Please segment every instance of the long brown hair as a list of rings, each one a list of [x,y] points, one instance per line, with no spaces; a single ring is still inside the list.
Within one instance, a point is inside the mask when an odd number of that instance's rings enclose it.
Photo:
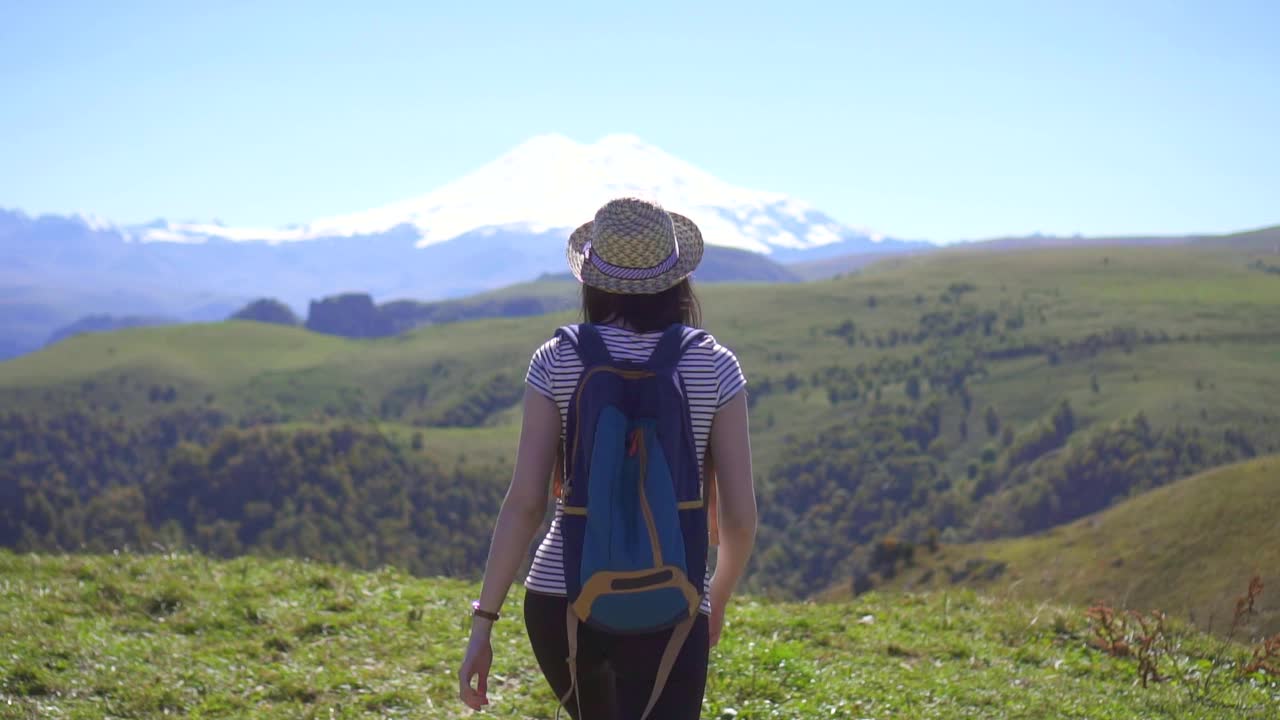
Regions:
[[[673,287],[655,294],[622,294],[612,293],[584,284],[582,286],[582,316],[584,321],[590,323],[622,323],[638,332],[652,332],[661,330],[678,323],[693,327],[701,327],[701,309],[690,280],[685,278]]]

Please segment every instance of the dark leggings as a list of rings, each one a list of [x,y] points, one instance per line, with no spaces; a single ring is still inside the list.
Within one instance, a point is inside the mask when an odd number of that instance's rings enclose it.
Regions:
[[[631,720],[639,718],[649,700],[658,664],[672,631],[641,635],[612,635],[580,624],[578,648],[578,693],[582,707],[571,697],[565,708],[575,720]],[[650,715],[653,720],[697,720],[700,715],[708,668],[709,644],[707,617],[700,613],[678,656],[662,694]],[[567,662],[566,599],[529,591],[525,594],[524,611],[526,626],[537,661],[557,700],[565,695],[571,684]]]

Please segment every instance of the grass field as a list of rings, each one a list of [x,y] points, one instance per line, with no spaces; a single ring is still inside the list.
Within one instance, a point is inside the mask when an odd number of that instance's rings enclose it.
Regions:
[[[1084,604],[1100,599],[1114,605],[1144,610],[1159,609],[1222,633],[1229,626],[1235,599],[1245,591],[1252,575],[1259,575],[1267,586],[1256,613],[1241,630],[1241,636],[1280,634],[1280,456],[1271,456],[1203,473],[1125,500],[1102,512],[1033,536],[990,542],[943,546],[937,553],[917,552],[914,564],[879,586],[879,590],[940,590],[962,585],[995,596],[1027,600],[1050,600]],[[992,577],[983,576],[988,567],[1003,565],[1004,571]],[[848,588],[837,588],[826,597],[848,596]]]
[[[21,556],[0,550],[0,718],[146,718],[174,716],[201,718],[321,718],[410,717],[440,720],[473,716],[456,701],[456,671],[464,644],[467,602],[478,592],[474,585],[453,580],[413,578],[392,570],[358,574],[306,562],[243,558],[227,562],[189,555]],[[1246,651],[1178,627],[1176,649],[1159,668],[1170,677],[1200,677],[1215,661],[1221,665],[1207,696],[1195,696],[1180,679],[1141,687],[1132,659],[1111,657],[1091,646],[1089,626],[1080,607],[996,599],[965,590],[918,595],[870,595],[839,604],[769,604],[747,598],[732,606],[723,641],[714,651],[703,718],[751,720],[798,718],[990,718],[1127,720],[1131,718],[1272,718],[1280,700],[1280,681],[1257,674],[1239,680],[1230,667]],[[534,664],[519,620],[522,594],[513,590],[493,639],[496,657],[488,715],[513,718],[552,718],[556,704]]]

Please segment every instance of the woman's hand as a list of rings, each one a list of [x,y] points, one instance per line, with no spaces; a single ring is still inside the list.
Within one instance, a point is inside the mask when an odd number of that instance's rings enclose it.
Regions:
[[[512,480],[497,517],[479,600],[481,607],[499,611],[545,513],[548,500],[548,486],[556,456],[561,424],[558,408],[554,401],[529,386],[526,390],[520,440]],[[490,637],[493,621],[473,616],[471,636],[459,673],[459,697],[470,709],[479,710],[488,704],[487,683],[493,657]]]
[[[474,710],[480,710],[489,703],[487,696],[487,680],[492,664],[493,656],[489,632],[473,632],[459,673],[460,687],[460,698],[466,705]],[[477,678],[476,686],[472,687],[472,678]]]

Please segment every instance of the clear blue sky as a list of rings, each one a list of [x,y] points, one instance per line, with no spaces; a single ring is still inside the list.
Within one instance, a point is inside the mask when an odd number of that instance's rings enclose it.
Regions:
[[[87,211],[125,223],[159,217],[277,225],[366,208],[421,194],[497,156],[532,135],[555,131],[588,142],[610,132],[631,132],[735,184],[792,194],[847,222],[899,236],[949,240],[1028,232],[1099,233],[1224,231],[1280,222],[1280,2],[878,2],[396,3],[140,2],[0,2],[0,206],[35,212]]]

